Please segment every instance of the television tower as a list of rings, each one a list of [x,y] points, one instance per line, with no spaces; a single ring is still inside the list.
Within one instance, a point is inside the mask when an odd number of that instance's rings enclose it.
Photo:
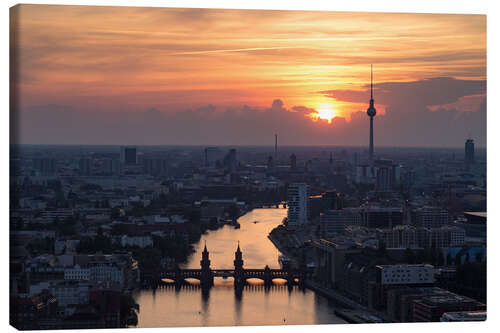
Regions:
[[[367,110],[367,114],[370,118],[370,129],[369,156],[370,164],[373,164],[374,145],[373,142],[373,119],[376,114],[376,110],[374,106],[373,91],[373,65],[371,65],[371,92],[370,105],[368,109]]]

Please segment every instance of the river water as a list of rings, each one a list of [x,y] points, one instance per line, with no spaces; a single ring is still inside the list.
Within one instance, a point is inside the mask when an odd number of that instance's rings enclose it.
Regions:
[[[202,293],[199,283],[195,280],[177,290],[173,285],[152,290],[142,290],[133,295],[140,306],[140,312],[138,316],[138,327],[226,326],[309,324],[332,324],[345,322],[334,314],[335,305],[323,297],[309,290],[300,290],[296,285],[290,290],[284,281],[276,280],[270,288],[265,288],[261,280],[249,280],[241,295],[237,296],[234,290],[232,279],[215,278],[214,285],[208,293]],[[267,237],[270,231],[278,225],[286,214],[286,209],[256,209],[239,218],[240,229],[229,226],[213,231],[208,231],[195,247],[196,251],[189,259],[184,268],[200,268],[201,255],[205,242],[209,251],[212,268],[233,268],[234,253],[239,240],[245,268],[264,268],[266,264],[273,268],[279,268],[278,258],[279,252]]]

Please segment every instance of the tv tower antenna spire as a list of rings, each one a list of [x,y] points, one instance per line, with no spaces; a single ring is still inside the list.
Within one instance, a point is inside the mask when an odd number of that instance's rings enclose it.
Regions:
[[[367,110],[367,114],[370,118],[370,127],[369,148],[369,158],[371,165],[373,162],[374,149],[373,136],[373,119],[376,114],[376,110],[374,106],[373,91],[373,65],[371,65],[371,74],[370,91],[371,95],[369,107]]]

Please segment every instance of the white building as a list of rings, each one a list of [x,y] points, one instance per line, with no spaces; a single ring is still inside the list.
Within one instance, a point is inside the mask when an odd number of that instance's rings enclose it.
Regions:
[[[131,246],[136,246],[142,248],[153,246],[153,241],[151,236],[131,236],[123,235],[121,238],[121,243],[122,247]]]
[[[380,265],[376,266],[377,272],[377,282],[383,285],[404,285],[427,284],[431,284],[435,282],[434,273],[434,268],[432,265],[424,264],[418,265]]]
[[[307,223],[307,219],[308,199],[309,198],[307,185],[303,183],[295,183],[289,185],[288,190],[288,226],[293,227],[303,225]]]
[[[91,272],[90,268],[86,267],[81,267],[81,266],[77,264],[74,266],[69,268],[65,268],[64,273],[64,280],[80,280],[89,281],[91,278]]]
[[[145,219],[148,223],[184,223],[188,221],[183,217],[179,215],[165,216],[157,215],[153,215],[151,216],[146,216]]]
[[[96,262],[91,264],[90,271],[90,276],[92,281],[115,282],[122,286],[125,284],[125,273],[123,268],[112,262]]]

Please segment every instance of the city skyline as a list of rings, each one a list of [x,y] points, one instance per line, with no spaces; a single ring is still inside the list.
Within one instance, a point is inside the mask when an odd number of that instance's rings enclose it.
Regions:
[[[14,62],[11,80],[14,89],[11,116],[18,131],[12,143],[49,144],[220,145],[230,143],[236,145],[272,145],[272,135],[278,132],[281,146],[304,145],[367,146],[369,122],[365,114],[370,93],[370,63],[374,64],[374,94],[378,110],[375,125],[375,146],[460,147],[470,135],[478,148],[486,146],[486,17],[482,15],[355,13],[295,11],[261,11],[194,9],[21,5],[11,11],[21,19],[12,23],[12,33],[17,37],[11,46],[18,60]],[[195,33],[203,21],[207,27],[202,33]]]

